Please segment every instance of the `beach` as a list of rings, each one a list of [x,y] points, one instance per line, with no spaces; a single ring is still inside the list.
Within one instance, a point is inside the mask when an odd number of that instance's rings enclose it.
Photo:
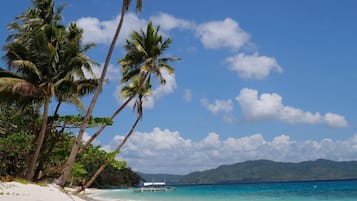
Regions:
[[[92,194],[96,189],[86,189],[85,195],[81,194],[77,196],[70,194],[77,189],[69,188],[61,189],[60,187],[54,184],[39,185],[35,184],[24,184],[17,182],[0,182],[0,201],[18,201],[20,200],[29,201],[85,201],[94,200],[86,196],[86,194]]]

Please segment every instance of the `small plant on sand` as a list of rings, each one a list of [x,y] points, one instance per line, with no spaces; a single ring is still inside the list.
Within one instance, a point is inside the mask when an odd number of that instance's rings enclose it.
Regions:
[[[17,182],[18,182],[22,184],[29,184],[30,182],[29,181],[22,178],[15,178],[14,181]]]
[[[0,181],[5,182],[9,182],[13,181],[13,178],[12,177],[7,175],[8,176],[2,176],[0,177]]]

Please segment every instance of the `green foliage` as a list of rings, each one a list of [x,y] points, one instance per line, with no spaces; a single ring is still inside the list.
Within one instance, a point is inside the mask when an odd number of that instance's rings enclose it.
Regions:
[[[74,164],[71,171],[71,175],[76,179],[79,180],[83,178],[87,173],[86,169],[85,168],[83,165],[84,164],[81,164],[77,162],[77,163]]]
[[[102,173],[95,181],[93,184],[93,187],[99,187],[103,188],[108,187],[130,187],[135,185],[139,183],[141,179],[141,177],[136,173],[129,168],[125,168],[117,169],[113,167],[109,166]]]
[[[4,137],[8,134],[13,133],[17,133],[21,132],[28,133],[32,133],[36,123],[34,120],[36,119],[37,115],[34,111],[32,105],[28,105],[24,107],[20,108],[15,104],[11,104],[6,102],[1,102],[1,98],[0,101],[0,137]]]
[[[123,169],[127,167],[127,165],[126,161],[118,161],[114,159],[114,161],[113,159],[109,165],[114,168],[118,170]]]
[[[11,175],[15,177],[22,176],[23,172],[27,167],[26,159],[28,158],[31,151],[33,147],[33,143],[32,143],[34,136],[26,133],[12,133],[14,134],[9,134],[4,137],[0,137],[0,162],[1,160],[0,167],[0,173],[2,176],[7,175]]]
[[[85,116],[79,115],[68,115],[66,116],[57,117],[56,120],[56,124],[61,125],[61,124],[70,125],[74,127],[78,127],[82,124],[84,117]],[[102,124],[111,125],[113,124],[113,121],[110,120],[110,118],[103,118],[95,117],[91,117],[88,123],[88,127],[94,127],[102,125]]]
[[[91,145],[86,149],[87,150],[80,155],[79,155],[76,161],[76,163],[81,165],[81,167],[87,171],[87,175],[80,175],[83,176],[79,178],[84,178],[88,181],[92,175],[96,172],[101,165],[106,164],[107,164],[107,168],[113,168],[117,170],[118,170],[122,169],[126,167],[126,162],[124,161],[119,161],[115,159],[115,154],[116,153],[103,151],[100,146],[95,146]],[[72,174],[72,176],[76,176],[74,175]]]

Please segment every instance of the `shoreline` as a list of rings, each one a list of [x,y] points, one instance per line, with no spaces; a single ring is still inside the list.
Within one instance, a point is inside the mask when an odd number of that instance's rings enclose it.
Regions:
[[[12,181],[13,182],[0,182],[0,201],[16,201],[20,200],[33,201],[49,201],[47,200],[56,201],[103,201],[98,199],[94,198],[94,195],[100,190],[96,189],[90,189],[92,188],[86,189],[86,193],[81,193],[78,195],[74,195],[71,193],[77,190],[75,188],[71,188],[65,187],[64,189],[54,184],[46,184],[42,185],[30,183],[26,184],[21,183]]]

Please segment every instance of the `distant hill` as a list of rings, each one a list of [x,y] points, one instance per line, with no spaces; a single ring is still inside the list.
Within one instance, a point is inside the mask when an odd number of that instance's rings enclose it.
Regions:
[[[342,162],[338,162],[320,159],[315,161],[309,161],[297,163],[277,162],[266,160],[249,161],[230,165],[224,165],[214,169],[191,173],[182,177],[178,182],[180,184],[205,184],[228,183],[240,183],[263,182],[297,181],[326,180],[357,179],[357,161]]]

